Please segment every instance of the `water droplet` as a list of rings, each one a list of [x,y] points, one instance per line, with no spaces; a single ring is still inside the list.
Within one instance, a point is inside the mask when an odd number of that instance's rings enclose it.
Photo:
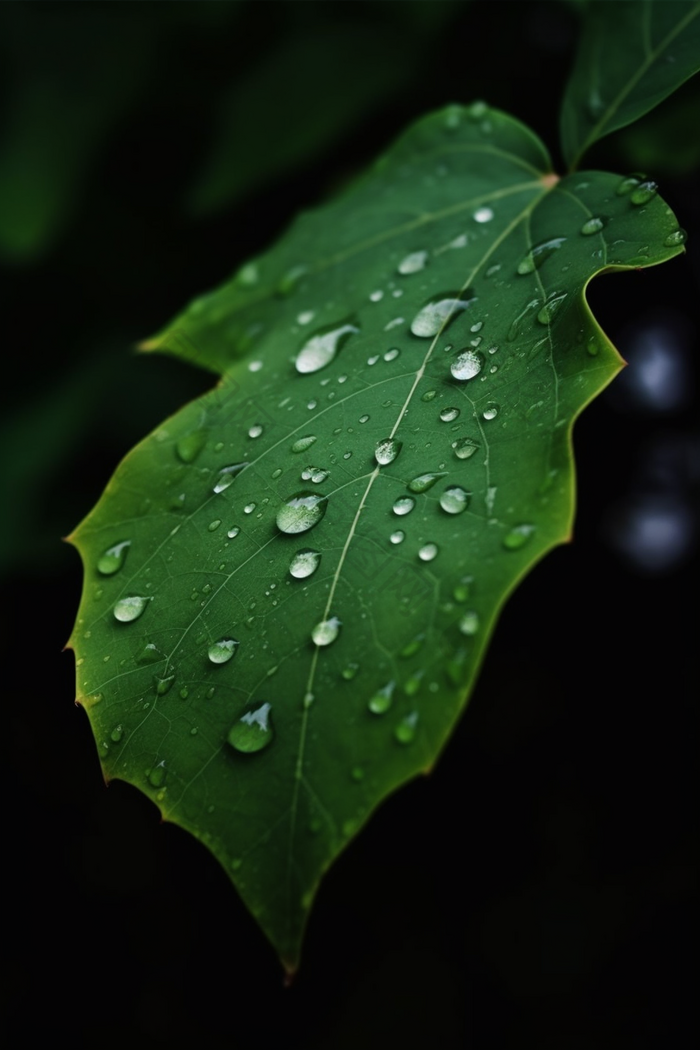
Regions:
[[[158,649],[154,643],[147,643],[139,654],[136,659],[138,664],[150,664],[158,662],[164,658],[163,654]]]
[[[392,348],[383,355],[384,362],[390,362],[396,359],[400,354],[400,348]]]
[[[118,743],[122,740],[123,734],[123,729],[122,725],[118,725],[111,731],[110,738],[113,743]]]
[[[473,215],[474,220],[479,223],[485,223],[490,221],[494,218],[494,213],[492,209],[488,207],[480,207]]]
[[[256,506],[256,502],[251,502],[245,505],[243,509],[245,514],[249,515],[255,510]]]
[[[428,251],[414,251],[403,258],[398,267],[398,273],[402,275],[409,275],[423,270],[427,263],[428,259]]]
[[[545,303],[541,310],[538,312],[537,317],[538,322],[545,325],[550,324],[553,320],[567,296],[567,293],[554,293]]]
[[[214,532],[220,527],[221,523],[221,519],[215,519],[209,524],[208,529],[209,532]]]
[[[268,746],[274,736],[271,721],[271,703],[264,703],[259,706],[252,705],[234,724],[228,734],[228,743],[236,750],[243,753],[255,753]]]
[[[261,370],[263,366],[263,362],[259,360],[255,360],[248,363],[248,370],[253,373],[257,372]]]
[[[97,563],[97,569],[103,575],[112,575],[122,568],[131,542],[127,540],[112,546],[106,550],[99,559]]]
[[[291,449],[292,453],[300,453],[306,450],[314,444],[317,439],[316,435],[307,435],[298,439],[292,444]]]
[[[379,355],[372,355],[371,357],[367,359],[367,363],[370,367],[371,366],[377,363],[379,359]]]
[[[370,416],[367,414],[363,414],[359,419],[359,423],[363,424],[370,420]]]
[[[351,662],[341,671],[341,675],[344,680],[349,681],[355,678],[359,670],[359,664],[355,662]]]
[[[277,287],[278,294],[285,296],[290,294],[295,288],[302,276],[307,273],[307,266],[303,265],[297,265],[290,268],[281,279]]]
[[[437,556],[439,549],[435,543],[426,543],[418,550],[418,556],[422,561],[427,562],[432,561]]]
[[[395,545],[402,543],[405,538],[405,533],[401,530],[396,530],[392,532],[389,538],[391,543]]]
[[[384,292],[381,290],[376,290],[371,293],[369,297],[370,301],[374,302],[378,302],[383,298]]]
[[[173,671],[172,673],[163,677],[156,675],[154,675],[153,679],[156,695],[161,696],[165,695],[170,689],[175,679],[175,674]]]
[[[208,657],[211,662],[217,665],[225,664],[231,660],[235,654],[239,643],[236,639],[230,638],[223,638],[209,645],[208,652]]]
[[[475,377],[481,370],[483,366],[483,356],[470,348],[461,352],[455,360],[451,363],[450,370],[454,378],[462,381],[466,381]]]
[[[475,635],[479,628],[479,619],[478,614],[474,611],[471,611],[464,613],[459,622],[459,629],[461,633],[467,636],[471,636]]]
[[[684,244],[687,239],[687,235],[686,231],[682,229],[678,229],[667,236],[664,241],[664,245],[669,247],[678,246]]]
[[[535,530],[535,526],[531,524],[521,524],[512,528],[505,536],[503,540],[503,546],[509,550],[516,550],[521,548],[529,541]]]
[[[420,633],[404,646],[400,651],[400,656],[404,658],[408,658],[418,653],[423,646],[425,641],[425,633]]]
[[[493,420],[497,416],[499,411],[499,407],[496,403],[490,402],[484,410],[482,414],[483,419],[489,421]]]
[[[189,432],[178,439],[175,446],[177,455],[183,462],[188,464],[194,461],[201,452],[206,444],[208,433],[204,428]]]
[[[449,422],[453,421],[458,417],[460,413],[460,409],[455,407],[450,407],[443,409],[440,413],[440,420],[444,422]]]
[[[344,324],[331,330],[316,334],[307,340],[296,358],[295,365],[297,372],[304,374],[313,373],[327,366],[335,357],[338,351],[349,335],[356,333],[360,330],[352,324]]]
[[[292,577],[299,579],[307,578],[313,574],[319,566],[321,558],[320,552],[310,549],[304,549],[297,552],[292,559],[289,568],[289,572]]]
[[[437,391],[435,389],[426,391],[421,397],[422,402],[429,402],[435,398]]]
[[[182,699],[185,700],[188,698],[189,694],[189,689],[185,686],[180,690],[179,694]]]
[[[368,702],[368,708],[373,714],[380,715],[384,714],[391,708],[393,701],[393,694],[395,687],[395,682],[392,680],[376,692]]]
[[[327,498],[319,494],[301,492],[293,496],[289,497],[277,513],[276,520],[277,527],[281,532],[289,534],[296,534],[307,531],[316,525],[324,516],[327,506]]]
[[[657,183],[651,180],[645,180],[632,190],[630,200],[633,205],[639,206],[647,203],[656,196],[658,188]]]
[[[297,316],[297,323],[302,326],[307,324],[311,322],[315,315],[313,310],[308,310],[300,312]]]
[[[420,310],[411,323],[410,329],[413,334],[419,337],[431,337],[446,329],[456,315],[465,310],[474,299],[473,292],[466,291],[461,294],[468,298],[456,297],[442,298],[429,302]]]
[[[408,745],[414,740],[416,732],[416,728],[418,720],[418,712],[414,711],[407,715],[399,722],[394,731],[395,740],[404,745]]]
[[[166,772],[163,761],[147,772],[147,777],[148,781],[152,787],[157,788],[161,787],[165,780]]]
[[[316,484],[320,484],[328,478],[331,471],[309,465],[301,473],[301,479],[307,481],[311,481]]]
[[[236,526],[227,531],[227,535],[229,539],[232,539],[239,535],[240,531],[240,527]]]
[[[636,176],[632,175],[621,180],[616,187],[616,193],[619,197],[628,194],[639,185],[642,180],[643,176]]]
[[[365,773],[363,768],[359,766],[356,766],[351,769],[351,779],[356,782],[360,782],[364,779]]]
[[[447,472],[431,472],[420,475],[411,480],[408,484],[409,491],[416,493],[423,493],[428,491],[440,478],[445,476]],[[396,513],[396,504],[394,508]]]
[[[130,596],[120,599],[115,605],[113,611],[114,617],[119,621],[124,623],[133,621],[140,617],[144,611],[148,603],[153,598],[141,596]]]
[[[218,473],[218,479],[213,488],[213,492],[217,494],[223,491],[229,487],[237,476],[249,465],[247,462],[241,462],[220,469]]]
[[[556,237],[540,243],[532,248],[528,254],[522,259],[517,268],[517,274],[522,275],[529,274],[540,268],[547,259],[559,249],[566,241],[567,237]]]
[[[461,603],[467,601],[470,593],[470,585],[472,581],[470,577],[464,577],[455,585],[452,592],[454,600]]]
[[[382,466],[390,464],[396,459],[402,447],[402,443],[394,438],[387,438],[380,441],[376,444],[374,454],[376,462]]]
[[[321,621],[312,628],[311,636],[314,643],[318,646],[326,646],[335,641],[338,636],[341,625],[341,621],[336,617],[329,618],[331,619]]]
[[[581,228],[580,232],[584,235],[591,235],[599,232],[604,228],[605,222],[601,217],[592,217],[586,221]]]
[[[461,460],[465,460],[471,458],[476,452],[480,446],[476,441],[470,438],[462,438],[452,443],[452,447],[457,458]]]
[[[444,511],[452,515],[462,513],[469,505],[470,494],[462,488],[458,486],[452,486],[444,491],[441,495],[439,501],[441,506]]]
[[[404,516],[408,514],[413,510],[416,501],[411,497],[400,497],[395,500],[392,509],[394,514],[398,516]]]
[[[259,279],[259,271],[257,263],[253,261],[243,265],[238,271],[235,277],[237,283],[245,287],[250,287],[256,285]]]
[[[248,433],[249,438],[256,438],[262,435],[263,431],[263,426],[260,424],[255,424],[249,428]]]

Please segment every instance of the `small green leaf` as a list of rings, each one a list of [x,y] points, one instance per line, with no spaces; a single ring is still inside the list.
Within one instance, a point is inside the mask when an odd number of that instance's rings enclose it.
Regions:
[[[561,118],[561,141],[565,158],[571,169],[577,167],[581,157],[599,139],[631,123],[651,110],[700,69],[700,4],[694,0],[627,0],[623,3],[594,0],[587,5],[583,30],[573,71],[564,96]]]
[[[200,362],[223,375],[215,390],[168,420],[127,456],[96,507],[74,534],[85,564],[85,587],[72,642],[77,658],[78,697],[88,710],[106,776],[130,780],[154,800],[164,816],[190,830],[216,855],[290,970],[296,966],[309,909],[323,873],[387,795],[435,762],[463,709],[503,602],[531,566],[571,533],[574,495],[571,431],[574,418],[618,371],[622,361],[591,317],[583,291],[596,272],[657,264],[683,250],[674,216],[654,191],[644,200],[616,176],[596,171],[558,180],[538,139],[516,120],[481,103],[444,110],[415,124],[362,180],[335,202],[301,217],[282,240],[215,293],[197,301],[150,345]]]

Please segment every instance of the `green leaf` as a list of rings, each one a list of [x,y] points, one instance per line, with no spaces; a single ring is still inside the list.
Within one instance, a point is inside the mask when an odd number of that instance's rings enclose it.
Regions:
[[[561,118],[561,141],[565,158],[571,169],[577,167],[582,155],[599,139],[631,123],[654,108],[700,68],[700,3],[689,0],[627,0],[623,3],[594,0],[588,6],[574,68],[564,96]]]
[[[590,316],[583,291],[594,273],[660,263],[683,249],[674,216],[653,190],[598,171],[558,180],[537,137],[507,115],[480,104],[441,111],[415,124],[368,174],[334,203],[301,217],[274,248],[242,269],[233,281],[194,304],[151,344],[222,372],[220,385],[167,421],[126,457],[99,503],[74,534],[85,564],[85,588],[72,643],[77,655],[78,699],[88,708],[106,778],[121,777],[147,792],[166,818],[190,830],[215,853],[289,969],[296,967],[305,923],[322,874],[389,792],[433,765],[463,709],[499,612],[509,592],[536,561],[571,534],[574,495],[570,429],[577,414],[615,375],[621,359]]]

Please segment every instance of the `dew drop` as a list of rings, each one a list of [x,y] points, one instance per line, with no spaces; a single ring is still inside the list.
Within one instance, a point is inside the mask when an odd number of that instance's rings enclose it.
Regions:
[[[178,439],[175,447],[177,455],[181,461],[188,464],[194,461],[201,452],[206,444],[208,433],[204,428],[189,432]]]
[[[379,289],[372,292],[369,297],[370,301],[375,302],[381,301],[383,297],[384,293],[381,289]]]
[[[437,394],[436,390],[432,389],[427,391],[420,397],[423,402],[429,402],[433,400]]]
[[[148,771],[147,776],[148,781],[152,787],[157,788],[161,787],[165,780],[166,772],[163,761],[161,763]]]
[[[390,541],[393,545],[397,545],[403,542],[405,538],[405,534],[403,530],[395,530],[389,537]]]
[[[603,229],[605,224],[603,219],[599,217],[592,217],[586,221],[581,228],[580,232],[584,235],[591,235],[599,232]]]
[[[499,406],[494,402],[490,402],[484,410],[482,414],[483,419],[489,421],[493,420],[498,414],[499,410]]]
[[[441,298],[428,303],[420,310],[411,323],[410,329],[413,334],[419,337],[432,337],[445,330],[457,314],[465,310],[474,299],[473,293],[466,291],[462,293],[470,298]]]
[[[158,662],[164,658],[163,654],[158,649],[154,643],[147,643],[136,659],[138,664],[150,664]]]
[[[249,438],[256,438],[262,435],[263,431],[263,426],[260,424],[255,424],[249,428],[248,433]]]
[[[522,259],[517,268],[517,274],[524,275],[529,274],[540,268],[547,259],[559,249],[566,241],[567,237],[556,237],[543,242],[533,247],[527,255]]]
[[[370,416],[367,414],[363,414],[359,419],[359,423],[363,424],[370,420]]]
[[[464,577],[454,586],[452,594],[455,601],[462,603],[468,600],[470,592],[470,585],[472,581],[470,577]]]
[[[409,275],[423,270],[427,263],[428,259],[428,251],[414,251],[403,258],[398,267],[398,273],[402,275]]]
[[[394,514],[398,516],[404,516],[408,514],[413,510],[416,501],[411,497],[400,497],[395,500],[392,509]]]
[[[402,447],[402,443],[394,438],[387,438],[380,441],[376,444],[374,454],[376,462],[382,466],[390,464],[396,459]]]
[[[306,450],[314,444],[317,439],[316,435],[307,435],[298,439],[292,444],[291,449],[292,453],[300,453]]]
[[[329,618],[331,619],[321,621],[312,628],[311,636],[314,643],[318,646],[326,646],[335,641],[338,636],[341,625],[341,621],[336,617]]]
[[[470,348],[461,352],[451,364],[450,370],[454,378],[461,381],[466,381],[475,377],[481,370],[483,366],[483,356]]]
[[[245,505],[243,509],[245,514],[249,515],[255,510],[256,506],[256,502],[252,502],[246,505]]]
[[[280,531],[287,534],[297,534],[307,531],[316,525],[324,516],[327,506],[327,497],[318,494],[302,492],[288,498],[281,508],[277,511],[276,522],[277,526]]]
[[[461,633],[467,636],[471,636],[475,635],[479,628],[479,619],[478,614],[474,611],[471,611],[464,613],[459,622],[459,629]]]
[[[394,731],[394,735],[397,742],[403,745],[408,745],[414,740],[416,732],[416,728],[418,720],[418,713],[414,711],[407,715],[399,722]]]
[[[537,319],[539,323],[546,325],[550,324],[553,320],[567,296],[567,293],[554,294],[548,299],[540,310],[537,315]]]
[[[255,753],[269,745],[274,735],[271,722],[271,703],[264,703],[259,706],[251,705],[235,723],[229,732],[227,739],[229,744],[236,750],[243,753]]]
[[[405,645],[400,651],[400,656],[404,658],[408,658],[419,652],[425,643],[425,633],[420,633]]]
[[[682,229],[678,229],[667,236],[664,241],[664,245],[669,247],[678,246],[684,244],[687,239],[687,235],[686,231]]]
[[[101,556],[97,563],[97,569],[103,575],[112,575],[122,568],[131,542],[127,540],[109,547]]]
[[[474,220],[479,223],[485,223],[490,221],[494,218],[494,213],[492,209],[488,207],[480,207],[473,215]]]
[[[114,743],[118,743],[122,740],[123,734],[123,729],[122,725],[117,725],[111,732],[110,736],[110,740]]]
[[[319,566],[321,558],[320,552],[310,549],[304,549],[297,552],[292,559],[289,568],[289,572],[292,577],[299,579],[307,578],[313,574]]]
[[[396,359],[400,354],[400,348],[392,348],[383,355],[384,362],[390,362]]]
[[[454,515],[459,514],[466,510],[469,504],[470,494],[462,488],[458,486],[452,486],[444,491],[439,498],[439,502],[442,509],[447,513]]]
[[[365,773],[363,768],[359,766],[356,766],[351,769],[351,779],[356,782],[360,782],[364,779]]]
[[[225,664],[233,658],[236,652],[239,643],[236,639],[230,638],[223,638],[209,645],[208,652],[208,657],[211,662],[217,665]]]
[[[327,366],[335,357],[338,351],[349,335],[356,333],[360,330],[353,325],[345,324],[328,331],[314,335],[304,344],[295,361],[296,371],[302,374],[314,373]]]
[[[285,296],[289,295],[294,290],[300,279],[307,273],[308,267],[302,264],[291,267],[280,280],[277,289],[278,294]]]
[[[113,611],[115,619],[121,622],[131,622],[139,618],[145,610],[147,604],[153,598],[141,596],[129,596],[121,599],[115,604]]]
[[[455,455],[458,459],[463,460],[469,459],[476,453],[480,446],[475,440],[465,437],[452,443],[452,447]]]
[[[619,196],[627,195],[641,183],[643,177],[637,176],[628,176],[619,182],[616,188],[616,194]]]
[[[535,526],[531,524],[519,524],[510,530],[503,539],[503,546],[508,550],[516,550],[522,548],[531,538],[535,530]]]
[[[384,714],[391,708],[393,701],[393,694],[395,687],[395,682],[392,680],[376,692],[371,698],[368,703],[368,708],[373,714],[380,715]]]
[[[435,543],[426,543],[418,550],[418,556],[422,561],[427,562],[434,560],[440,550]]]
[[[229,539],[232,539],[239,535],[240,531],[240,527],[236,526],[227,531],[227,535]]]
[[[297,323],[302,326],[310,323],[313,319],[315,315],[313,310],[308,310],[300,312],[297,316]]]
[[[431,472],[420,475],[412,479],[407,486],[410,491],[416,493],[426,493],[440,478],[445,476],[447,472]]]
[[[238,475],[249,465],[247,462],[241,462],[220,469],[218,473],[218,479],[213,488],[213,492],[217,494],[227,489]]]
[[[156,695],[161,696],[165,695],[170,689],[175,679],[175,674],[174,672],[163,677],[156,675],[155,674],[153,679]]]
[[[208,529],[209,532],[214,532],[220,527],[221,523],[221,519],[215,519],[209,524]]]
[[[355,678],[359,670],[359,664],[355,662],[350,662],[341,672],[341,677],[348,682]]]
[[[639,206],[647,203],[656,196],[658,187],[654,181],[650,180],[645,180],[632,190],[630,200],[633,205]]]

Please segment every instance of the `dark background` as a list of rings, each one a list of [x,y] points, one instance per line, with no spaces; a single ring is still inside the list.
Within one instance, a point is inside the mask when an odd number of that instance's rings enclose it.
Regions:
[[[574,543],[552,553],[513,596],[501,619],[470,706],[433,775],[391,798],[328,874],[311,918],[301,972],[288,990],[275,957],[213,858],[127,784],[104,787],[87,717],[74,705],[73,654],[62,654],[80,598],[81,572],[76,552],[59,542],[93,506],[121,456],[164,417],[211,386],[212,377],[171,360],[136,356],[132,346],[278,236],[295,213],[336,191],[418,116],[444,104],[483,98],[530,124],[556,154],[558,103],[576,44],[578,3],[260,2],[249,3],[6,3],[0,7],[0,253],[5,372],[0,440],[0,560],[3,571],[5,949],[2,1024],[13,1044],[65,1037],[74,1045],[244,1047],[286,1043],[307,1048],[403,1047],[656,1047],[680,1041],[690,1006],[696,809],[696,619],[700,445],[697,423],[698,263],[698,89],[693,81],[636,128],[602,141],[587,166],[650,172],[689,233],[688,254],[654,270],[603,277],[589,290],[592,309],[631,365],[575,426],[580,499]]]

